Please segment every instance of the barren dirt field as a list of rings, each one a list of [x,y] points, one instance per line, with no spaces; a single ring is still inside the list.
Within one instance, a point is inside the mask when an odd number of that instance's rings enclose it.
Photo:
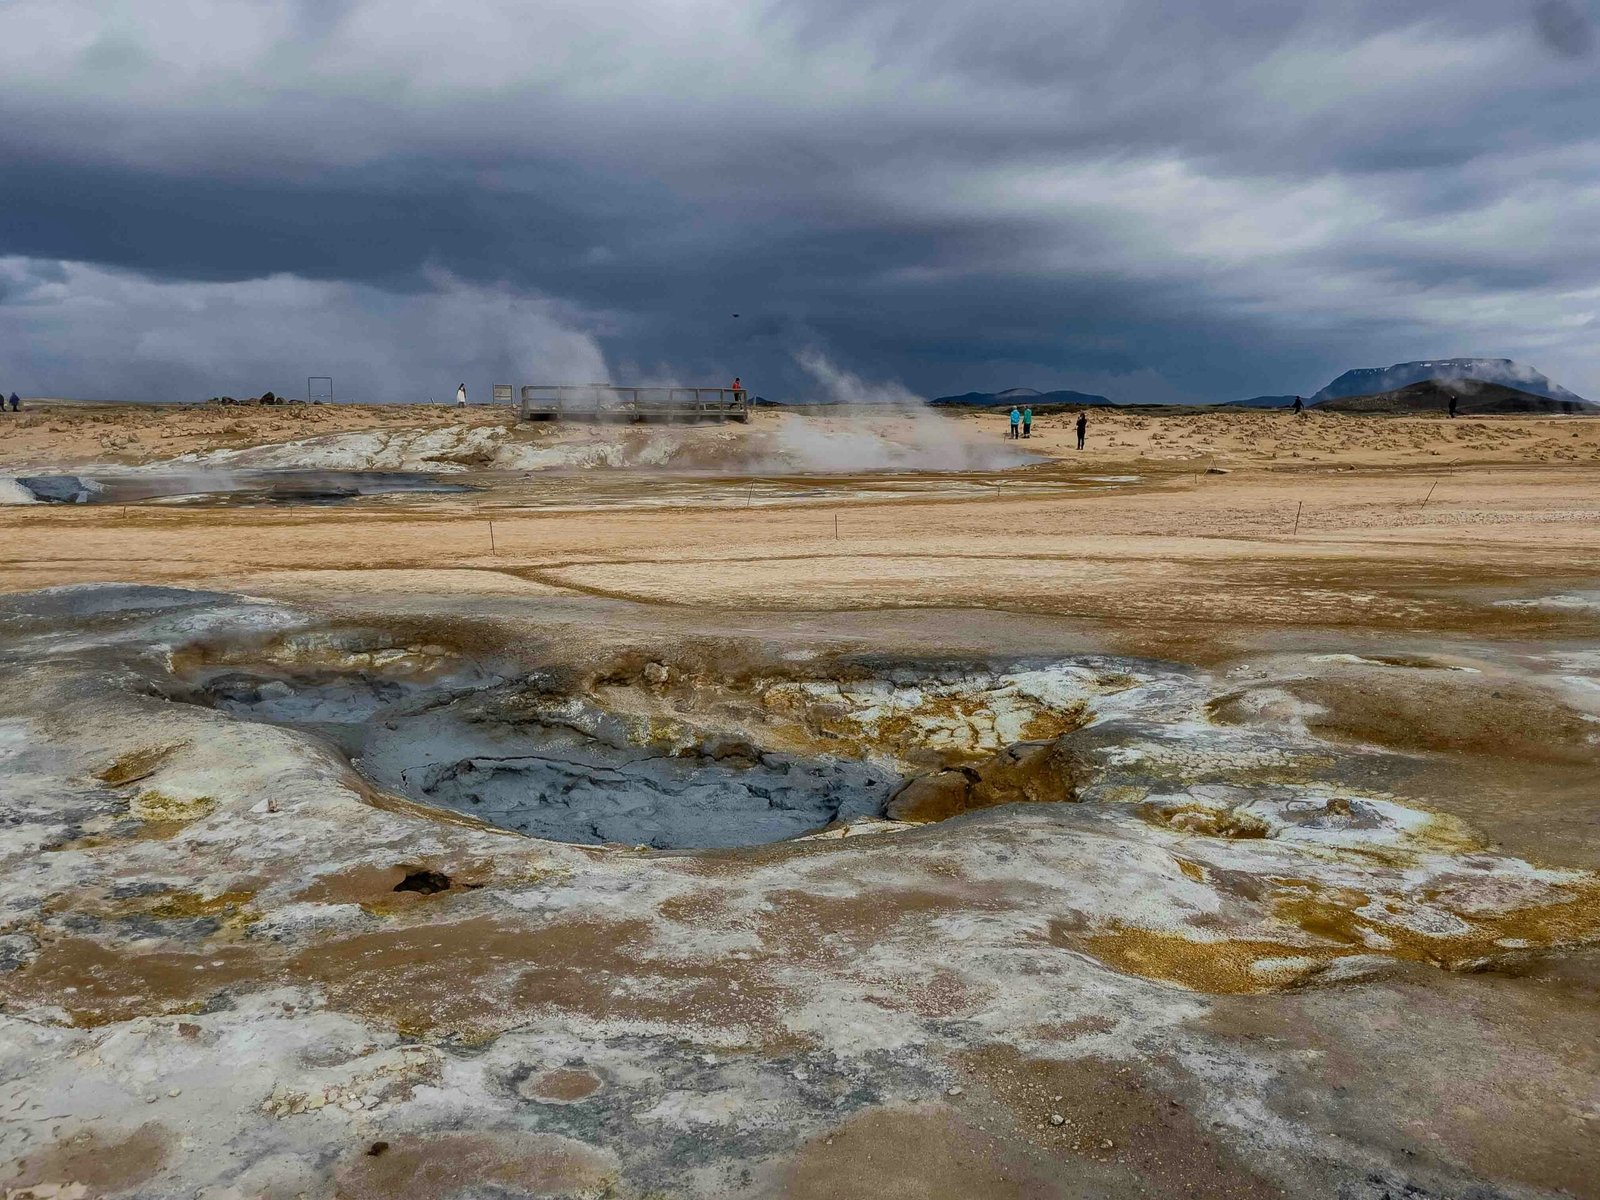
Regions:
[[[5,418],[0,515],[0,1190],[6,1197],[1156,1197],[1532,1198],[1600,1193],[1600,420],[1091,411],[1087,449],[1073,450],[1069,415],[1042,416],[1030,440],[1009,442],[1003,413],[757,412],[749,426],[520,426],[489,409],[177,409],[61,405]]]

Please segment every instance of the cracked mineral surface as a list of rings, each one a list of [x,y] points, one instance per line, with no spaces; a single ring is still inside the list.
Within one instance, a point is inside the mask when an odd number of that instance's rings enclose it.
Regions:
[[[1388,502],[1434,482],[1406,462],[1372,463],[1363,478],[1238,467],[1219,480],[1102,455],[1090,486],[1051,486],[1053,463],[1013,493],[1000,475],[885,491],[835,478],[839,530],[812,493],[755,505],[662,504],[649,474],[567,484],[566,498],[606,491],[600,508],[542,506],[531,483],[457,466],[474,491],[241,504],[28,505],[7,536],[0,617],[0,1196],[42,1197],[937,1197],[1399,1197],[1506,1200],[1600,1195],[1600,632],[1592,469],[1532,467],[1488,484],[1453,476],[1424,513]],[[295,445],[218,456],[196,445],[182,468],[296,466]],[[732,433],[675,430],[664,453],[724,454]],[[1314,496],[1319,515],[1293,537],[1274,516],[1296,494]],[[389,428],[384,453],[457,443]],[[347,471],[352,433],[305,465]],[[654,453],[628,434],[632,467]]]

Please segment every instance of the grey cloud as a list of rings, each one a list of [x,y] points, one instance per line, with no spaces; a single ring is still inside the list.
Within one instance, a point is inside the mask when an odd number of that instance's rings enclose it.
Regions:
[[[1534,9],[1535,28],[1545,44],[1558,54],[1572,58],[1584,58],[1593,51],[1595,37],[1590,18],[1572,0],[1539,0]]]
[[[1573,3],[1522,8],[1488,0],[1187,5],[1168,0],[1029,0],[998,7],[959,0],[778,0],[764,4],[525,6],[480,0],[402,14],[373,0],[190,6],[200,20],[129,0],[16,0],[0,9],[0,69],[7,81],[0,253],[133,271],[169,284],[204,281],[249,290],[276,273],[344,287],[348,319],[373,336],[358,314],[404,296],[426,313],[442,276],[485,293],[560,298],[604,351],[614,370],[684,378],[740,373],[770,395],[806,394],[794,351],[815,344],[862,378],[897,378],[923,394],[1037,381],[1140,398],[1312,390],[1345,366],[1456,353],[1523,357],[1579,391],[1600,392],[1585,340],[1592,330],[1600,152],[1589,134],[1600,84],[1575,57],[1590,26]],[[34,324],[28,369],[86,381],[67,331]],[[457,348],[415,325],[413,370],[456,373]],[[0,346],[0,369],[12,373],[18,350]]]

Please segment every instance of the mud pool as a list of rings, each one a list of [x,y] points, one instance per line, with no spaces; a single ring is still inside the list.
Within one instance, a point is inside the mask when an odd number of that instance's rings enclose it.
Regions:
[[[422,472],[345,470],[228,470],[155,468],[76,475],[34,475],[17,477],[15,482],[41,503],[88,504],[135,504],[322,505],[342,503],[364,497],[467,493],[476,490],[469,485]]]
[[[224,713],[322,734],[339,745],[367,780],[395,794],[457,811],[518,833],[572,843],[645,845],[660,849],[733,847],[771,842],[881,814],[897,781],[893,774],[864,763],[767,751],[734,738],[700,737],[687,730],[668,741],[627,718],[575,697],[549,696],[536,681],[471,683],[459,678],[425,686],[366,673],[344,678],[284,677],[233,671],[202,678],[198,693]]]

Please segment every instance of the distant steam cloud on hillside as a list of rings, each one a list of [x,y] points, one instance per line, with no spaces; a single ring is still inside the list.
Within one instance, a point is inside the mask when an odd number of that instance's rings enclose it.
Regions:
[[[1311,402],[1387,392],[1429,380],[1450,383],[1473,381],[1498,384],[1550,399],[1577,402],[1584,399],[1531,367],[1505,358],[1453,358],[1415,361],[1395,364],[1386,368],[1363,368],[1346,371],[1311,398]]]

